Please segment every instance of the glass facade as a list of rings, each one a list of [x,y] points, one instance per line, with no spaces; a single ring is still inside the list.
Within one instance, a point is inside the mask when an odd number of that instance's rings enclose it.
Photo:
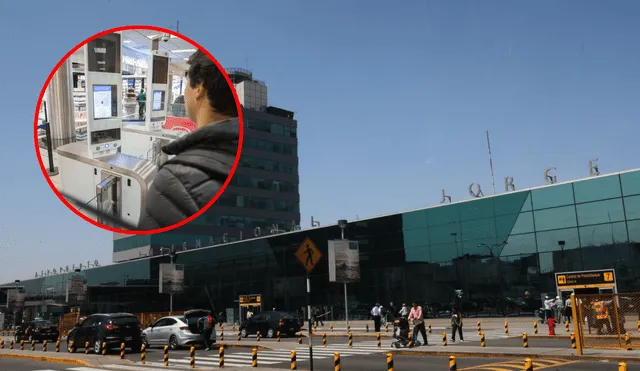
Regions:
[[[462,308],[469,313],[525,313],[540,308],[540,294],[555,293],[554,272],[611,268],[616,270],[619,292],[640,290],[640,170],[477,199],[349,223],[345,230],[345,238],[360,241],[361,282],[349,284],[349,301],[354,318],[366,316],[374,303],[419,301],[435,313],[457,301],[455,290],[463,290]],[[174,308],[185,309],[208,305],[207,291],[218,308],[236,308],[239,294],[261,294],[266,307],[296,309],[305,305],[306,285],[304,271],[294,252],[306,238],[310,238],[326,258],[328,240],[341,238],[338,226],[327,226],[180,252],[176,263],[185,264],[186,293],[174,296]],[[90,289],[89,301],[93,295],[104,295],[97,286],[104,282],[125,282],[127,274],[149,285],[157,285],[158,264],[170,258],[164,256],[99,268],[101,273],[94,277],[87,271]],[[312,305],[333,307],[333,314],[340,319],[344,296],[343,285],[329,282],[327,260],[323,257],[311,275]],[[127,310],[134,311],[167,309],[168,297],[146,295],[144,300],[128,297]],[[167,235],[150,236],[152,244],[166,245],[177,242],[167,240]],[[209,237],[204,233],[199,236],[179,236],[185,239],[201,238],[205,247]],[[44,285],[35,283],[27,285],[36,291]]]

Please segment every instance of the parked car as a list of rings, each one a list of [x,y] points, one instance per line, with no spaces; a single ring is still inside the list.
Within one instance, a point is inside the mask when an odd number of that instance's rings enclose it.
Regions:
[[[147,347],[168,345],[172,350],[185,346],[195,344],[204,344],[204,337],[201,330],[197,326],[197,319],[210,314],[208,310],[195,309],[185,312],[183,316],[170,316],[161,318],[142,331],[142,341]]]
[[[23,340],[30,342],[34,341],[41,342],[45,340],[50,341],[54,341],[58,340],[60,333],[59,328],[51,322],[43,319],[35,319],[35,320],[24,323],[17,328],[15,335],[15,342],[19,342]]]
[[[140,321],[135,315],[127,313],[111,313],[109,314],[94,314],[89,316],[80,322],[69,332],[67,340],[67,346],[69,350],[71,341],[73,341],[76,349],[83,349],[85,342],[89,342],[89,345],[96,354],[101,354],[103,343],[106,343],[107,350],[114,348],[120,348],[121,343],[123,343],[135,353],[140,352],[142,344],[142,331]]]
[[[298,319],[289,312],[279,311],[269,311],[256,314],[252,317],[241,324],[239,329],[242,337],[246,338],[250,335],[255,335],[259,331],[261,335],[264,335],[268,338],[273,338],[279,332],[288,336],[293,336],[302,329]]]

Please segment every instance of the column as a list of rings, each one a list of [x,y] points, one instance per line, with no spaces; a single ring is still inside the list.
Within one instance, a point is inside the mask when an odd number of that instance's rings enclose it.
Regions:
[[[75,120],[72,91],[70,64],[67,59],[60,67],[53,76],[48,88],[49,94],[48,110],[50,125],[53,150],[58,147],[75,141]]]

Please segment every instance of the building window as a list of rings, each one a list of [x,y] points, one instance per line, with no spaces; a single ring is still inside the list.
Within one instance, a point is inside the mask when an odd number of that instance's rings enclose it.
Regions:
[[[574,204],[574,197],[572,184],[560,185],[550,186],[538,189],[535,189],[531,191],[533,205],[533,209],[537,210],[562,206],[570,205]]]
[[[578,222],[580,226],[615,222],[623,221],[625,219],[624,215],[622,199],[618,198],[609,200],[588,203],[576,205],[576,209],[578,218]]]
[[[297,165],[275,161],[270,160],[260,159],[253,158],[249,156],[242,155],[240,161],[240,166],[250,168],[274,172],[280,172],[289,174],[293,174],[297,173]]]
[[[636,172],[626,173],[620,175],[622,190],[624,196],[636,195],[640,194],[640,172]]]
[[[604,176],[577,182],[573,184],[574,188],[575,198],[576,203],[580,203],[603,200],[612,198],[621,197],[621,188],[619,180],[619,176]]]
[[[246,138],[244,144],[248,148],[265,151],[277,153],[287,155],[297,155],[297,149],[295,144],[289,144],[273,142],[265,140],[253,138]]]
[[[576,216],[574,206],[566,206],[557,208],[534,211],[535,227],[536,231],[540,231],[564,228],[573,227],[577,226]]]
[[[626,220],[640,219],[640,196],[634,196],[632,197],[624,197],[624,201],[626,216]]]
[[[537,232],[536,235],[538,248],[538,252],[543,253],[543,252],[562,251],[577,249],[580,247],[577,228],[566,229],[543,232]]]

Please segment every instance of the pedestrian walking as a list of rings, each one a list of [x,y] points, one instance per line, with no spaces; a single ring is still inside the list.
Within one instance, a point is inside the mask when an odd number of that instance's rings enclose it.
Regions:
[[[563,322],[564,310],[564,303],[562,299],[558,296],[556,296],[554,304],[554,308],[556,309],[556,320],[557,322],[561,323]]]
[[[568,297],[565,302],[564,310],[565,314],[565,319],[570,323],[571,323],[572,315],[572,306],[571,299],[572,298]]]
[[[407,318],[409,314],[409,311],[405,303],[403,303],[401,308],[399,312],[399,315],[404,318]]]
[[[451,313],[452,336],[451,339],[452,342],[455,342],[456,336],[456,332],[458,332],[460,340],[460,342],[464,342],[463,332],[462,329],[463,325],[462,316],[461,314],[456,307],[453,307]]]
[[[376,303],[376,304],[372,309],[371,313],[374,323],[375,332],[377,333],[380,332],[381,322],[381,311],[380,304]]]
[[[425,346],[428,345],[428,341],[425,327],[423,310],[421,306],[419,306],[417,302],[413,302],[411,311],[408,318],[410,323],[413,327],[412,344],[414,346],[418,346],[417,339],[417,335],[419,331],[422,335],[423,340]]]

